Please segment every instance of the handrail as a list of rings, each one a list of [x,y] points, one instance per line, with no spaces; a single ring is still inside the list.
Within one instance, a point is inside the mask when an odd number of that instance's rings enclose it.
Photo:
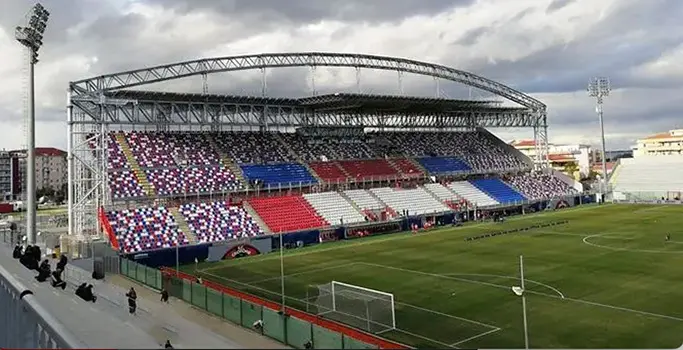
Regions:
[[[72,349],[85,348],[84,344],[75,337],[64,325],[45,309],[35,297],[32,291],[16,279],[4,268],[0,265],[0,293],[5,294],[0,297],[0,302],[3,306],[0,315],[2,326],[0,330],[0,347],[7,348],[30,348],[37,349],[42,348],[65,349]]]

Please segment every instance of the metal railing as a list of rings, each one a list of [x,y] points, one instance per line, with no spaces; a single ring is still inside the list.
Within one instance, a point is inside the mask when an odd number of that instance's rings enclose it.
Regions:
[[[73,336],[74,335],[46,310],[40,304],[35,298],[32,292],[10,274],[7,270],[0,266],[0,348],[31,349],[51,348],[56,349],[76,349],[85,347]]]

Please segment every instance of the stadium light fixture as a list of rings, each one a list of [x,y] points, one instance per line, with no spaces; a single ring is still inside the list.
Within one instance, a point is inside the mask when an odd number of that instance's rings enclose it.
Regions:
[[[514,294],[522,298],[523,316],[523,323],[524,333],[525,349],[529,349],[529,343],[528,330],[526,305],[525,292],[524,279],[523,256],[520,255],[519,259],[520,269],[520,286],[512,286],[511,289]]]
[[[35,162],[35,104],[34,67],[38,60],[38,53],[43,44],[43,36],[47,27],[50,14],[40,3],[36,3],[30,12],[25,26],[18,26],[15,30],[15,37],[18,42],[28,50],[28,89],[27,93],[28,97],[27,106],[27,135],[26,186],[27,215],[26,216],[26,232],[28,244],[32,245],[36,243],[36,185]]]
[[[606,155],[605,137],[603,115],[603,99],[609,96],[611,89],[611,84],[609,78],[605,77],[595,77],[589,81],[587,90],[590,97],[596,98],[596,112],[598,115],[601,132],[601,147],[602,169],[602,179],[601,184],[602,188],[601,192],[604,194],[607,188],[607,178]]]

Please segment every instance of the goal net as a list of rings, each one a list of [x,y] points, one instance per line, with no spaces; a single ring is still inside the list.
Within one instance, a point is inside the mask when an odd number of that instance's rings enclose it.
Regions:
[[[312,293],[309,293],[309,311],[333,320],[341,322],[372,333],[384,332],[396,328],[394,300],[393,294],[344,283],[334,281],[320,285],[312,286]]]

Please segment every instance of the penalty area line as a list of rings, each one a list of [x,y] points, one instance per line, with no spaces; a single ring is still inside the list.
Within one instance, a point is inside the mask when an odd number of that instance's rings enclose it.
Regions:
[[[478,338],[486,336],[499,331],[503,329],[500,328],[496,328],[476,335],[459,341],[455,343],[450,344],[449,346],[452,347],[456,347],[461,344],[465,343]]]

